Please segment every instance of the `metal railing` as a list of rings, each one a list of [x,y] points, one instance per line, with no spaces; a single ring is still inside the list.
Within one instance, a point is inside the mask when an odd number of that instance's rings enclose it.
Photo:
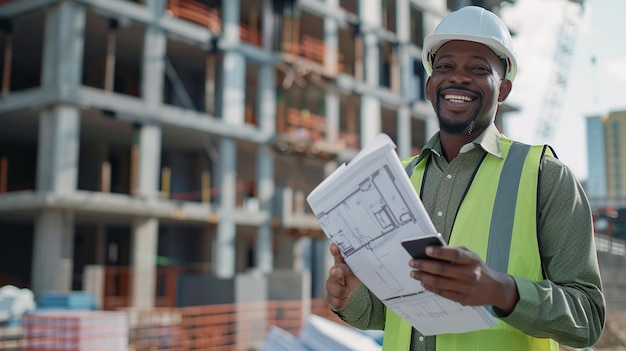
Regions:
[[[119,309],[127,315],[128,339],[128,350],[139,351],[183,351],[218,350],[228,351],[257,349],[261,347],[270,328],[276,326],[297,335],[306,322],[309,315],[314,314],[343,324],[328,308],[323,299],[314,299],[309,301],[268,301],[175,308],[157,308],[141,310],[131,309]],[[20,326],[0,326],[0,350],[28,350],[30,345],[51,345],[55,347],[67,341],[70,330],[63,332],[63,313],[55,317],[54,325],[46,326],[46,317],[37,320],[36,314],[28,316],[31,325],[46,329],[46,334],[27,332],[28,328]],[[79,314],[84,322],[79,324],[87,326],[103,324],[101,319],[107,317],[106,312],[87,311]],[[72,334],[72,342],[81,342],[84,333]],[[77,318],[69,312],[67,318]],[[102,345],[91,345],[98,348]]]
[[[619,239],[609,236],[601,234],[595,234],[596,250],[599,252],[604,252],[615,255],[622,256],[626,256],[626,240]]]

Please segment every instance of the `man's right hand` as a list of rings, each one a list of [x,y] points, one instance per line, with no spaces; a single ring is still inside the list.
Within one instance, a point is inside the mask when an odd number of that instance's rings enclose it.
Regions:
[[[341,254],[339,249],[335,244],[331,244],[329,248],[330,252],[334,259],[334,265],[330,268],[328,277],[326,281],[326,299],[330,308],[336,311],[339,311],[346,307],[349,302],[349,297],[361,284],[361,283],[345,262]]]

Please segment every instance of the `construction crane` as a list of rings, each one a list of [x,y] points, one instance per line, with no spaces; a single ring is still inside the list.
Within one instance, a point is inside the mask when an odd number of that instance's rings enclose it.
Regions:
[[[551,137],[558,122],[559,116],[564,99],[568,82],[570,65],[578,32],[580,22],[582,18],[584,10],[583,0],[568,0],[564,5],[563,19],[560,27],[557,45],[555,49],[553,65],[553,73],[550,78],[535,133],[535,137],[538,142],[546,142]]]

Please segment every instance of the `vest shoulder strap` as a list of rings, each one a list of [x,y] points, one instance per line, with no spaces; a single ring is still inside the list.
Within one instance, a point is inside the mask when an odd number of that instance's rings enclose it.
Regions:
[[[418,162],[420,158],[419,159],[419,155],[416,155],[405,167],[405,171],[410,179],[413,174],[414,169]]]

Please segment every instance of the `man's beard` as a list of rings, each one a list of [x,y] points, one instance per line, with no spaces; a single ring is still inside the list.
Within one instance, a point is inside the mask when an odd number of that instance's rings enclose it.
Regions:
[[[440,130],[449,134],[458,135],[467,134],[471,134],[474,130],[476,126],[475,122],[479,115],[479,109],[482,104],[480,100],[476,108],[470,117],[464,120],[460,121],[445,117],[440,110],[440,105],[438,101],[437,105],[437,109],[436,113],[439,121]]]

